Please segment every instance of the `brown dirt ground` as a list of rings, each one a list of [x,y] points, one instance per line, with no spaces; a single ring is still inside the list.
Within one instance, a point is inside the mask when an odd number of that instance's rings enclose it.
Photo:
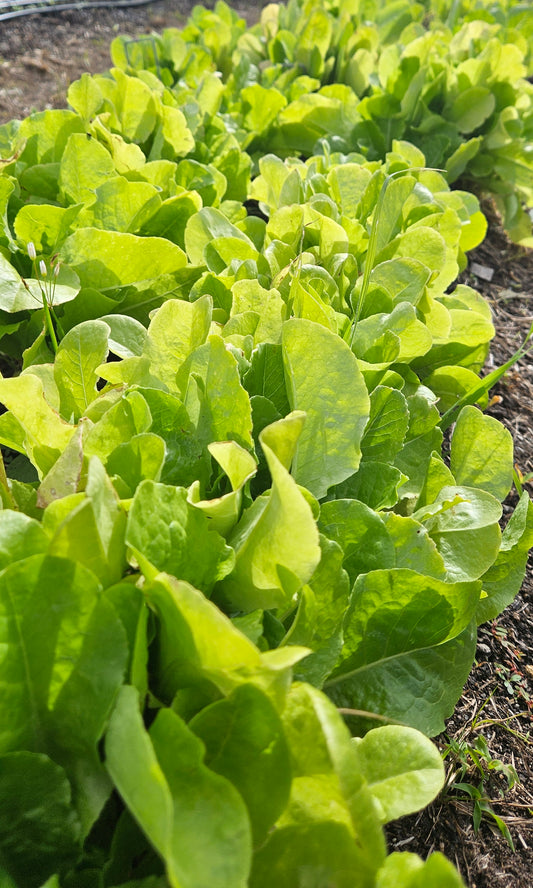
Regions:
[[[515,851],[506,843],[493,816],[484,814],[478,832],[474,831],[473,804],[466,793],[450,789],[426,810],[391,825],[387,831],[391,850],[415,851],[424,857],[433,850],[440,850],[456,864],[470,888],[531,888],[533,877],[533,749],[530,734],[533,699],[533,619],[531,608],[533,593],[533,560],[531,556],[522,592],[500,618],[480,629],[476,663],[454,714],[438,742],[443,751],[450,742],[463,748],[485,740],[492,760],[514,768],[520,781],[509,791],[504,771],[489,765],[487,756],[479,758],[484,780],[483,797],[510,832]],[[97,9],[29,16],[0,23],[0,123],[49,107],[64,107],[67,85],[86,71],[97,73],[110,67],[108,44],[119,33],[134,36],[184,24],[193,3],[189,0],[160,0],[149,5],[124,9]],[[489,203],[483,205],[490,222],[487,240],[469,256],[469,266],[461,278],[482,293],[493,308],[496,331],[488,365],[498,366],[509,358],[524,338],[533,320],[533,253],[508,242]],[[520,361],[494,391],[491,413],[507,426],[514,436],[516,466],[524,476],[533,471],[533,354]],[[263,3],[243,0],[233,6],[251,22],[256,19]],[[471,757],[467,757],[468,771],[461,781],[478,788],[482,776]],[[456,779],[461,760],[450,756],[446,759],[450,786]],[[478,266],[491,269],[494,277],[487,283]],[[533,494],[532,483],[525,486]]]

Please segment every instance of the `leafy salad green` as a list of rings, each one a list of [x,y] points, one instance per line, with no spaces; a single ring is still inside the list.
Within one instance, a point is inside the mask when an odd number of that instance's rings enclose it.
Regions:
[[[478,379],[494,332],[489,307],[475,290],[455,283],[468,251],[483,239],[487,223],[473,194],[449,188],[444,172],[428,169],[421,148],[395,137],[382,158],[346,143],[359,114],[348,84],[320,85],[333,58],[336,10],[292,5],[266,8],[259,30],[250,30],[222,3],[212,12],[197,8],[186,30],[158,37],[159,72],[132,69],[132,53],[121,39],[113,47],[115,66],[107,75],[84,76],[68,90],[71,110],[44,111],[0,128],[0,349],[22,366],[18,375],[0,377],[0,445],[0,622],[2,707],[0,711],[0,882],[8,888],[248,888],[460,887],[463,881],[443,855],[387,854],[382,825],[428,804],[444,784],[441,756],[430,741],[451,714],[473,662],[478,624],[499,614],[519,590],[533,536],[533,508],[525,492],[502,531],[502,503],[514,482],[511,434],[482,410],[488,398]],[[458,413],[445,458],[443,421],[455,407]],[[375,18],[380,35],[397,20],[384,12]],[[299,153],[295,158],[279,148],[288,133]],[[247,81],[254,65],[264,78]]]
[[[155,39],[150,58],[145,58],[118,37],[111,49],[115,65],[131,72],[137,66],[156,71],[175,96],[194,102],[202,76],[211,77],[214,68],[221,73],[226,87],[216,96],[227,130],[236,135],[242,147],[254,155],[272,151],[279,155],[312,155],[321,141],[333,151],[359,150],[368,160],[383,159],[396,139],[408,140],[421,148],[429,165],[445,169],[449,183],[465,177],[481,189],[492,193],[512,238],[531,246],[531,221],[520,205],[533,206],[531,145],[533,130],[533,87],[526,77],[531,74],[531,16],[525,7],[485,3],[455,4],[444,13],[439,3],[384,2],[293,0],[286,5],[267,5],[258,24],[247,30],[242,19],[219,2],[213,12],[197,7],[188,26],[180,32],[171,28]]]
[[[408,383],[368,387],[353,352],[340,336],[316,321],[294,317],[281,322],[279,342],[258,344],[248,359],[213,328],[213,299],[208,294],[194,302],[167,300],[154,315],[142,338],[137,321],[121,316],[83,322],[64,336],[53,364],[30,365],[19,377],[0,380],[0,397],[9,409],[0,419],[2,440],[22,455],[9,466],[12,475],[34,470],[35,481],[13,479],[3,491],[4,509],[0,512],[2,625],[5,648],[1,791],[6,822],[0,860],[16,885],[43,885],[43,877],[59,872],[59,884],[124,885],[129,873],[157,877],[163,865],[169,885],[268,885],[274,873],[284,884],[303,884],[305,866],[338,884],[372,885],[415,862],[385,858],[380,824],[427,803],[443,783],[440,756],[418,730],[437,734],[451,712],[474,658],[476,622],[496,614],[516,593],[533,535],[532,509],[525,493],[502,538],[499,528],[500,501],[511,485],[512,447],[508,432],[474,407],[463,408],[452,438],[451,468],[442,461],[435,396],[407,370]],[[30,782],[42,786],[43,809],[35,809]],[[96,387],[103,374],[135,380]],[[346,712],[357,741],[353,741],[333,703]],[[452,877],[439,858],[434,883]],[[114,363],[103,362],[110,347],[126,355]],[[309,374],[332,386],[308,386]],[[110,830],[114,840],[101,843],[101,830]]]

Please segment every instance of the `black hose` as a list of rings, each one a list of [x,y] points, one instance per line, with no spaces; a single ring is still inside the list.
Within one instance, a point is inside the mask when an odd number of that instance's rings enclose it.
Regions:
[[[49,0],[49,2],[40,3],[35,0],[22,0],[18,9],[16,3],[10,3],[8,4],[0,3],[0,10],[7,5],[11,8],[6,12],[0,11],[0,21],[4,21],[10,19],[27,15],[61,11],[82,11],[89,8],[104,7],[110,8],[115,7],[131,7],[136,6],[147,5],[153,0],[90,0],[90,2],[76,2],[70,3],[54,2],[54,0]]]

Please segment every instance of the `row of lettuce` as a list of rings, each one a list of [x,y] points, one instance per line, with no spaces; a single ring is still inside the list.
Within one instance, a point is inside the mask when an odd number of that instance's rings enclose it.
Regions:
[[[267,8],[251,30],[225,5],[195,10],[188,26],[142,42],[115,41],[110,73],[83,77],[68,89],[70,110],[46,110],[0,129],[0,348],[22,371],[0,381],[0,440],[7,458],[0,466],[0,635],[2,645],[0,735],[0,875],[8,888],[241,888],[461,886],[461,879],[444,857],[386,853],[382,825],[429,803],[443,784],[443,762],[431,742],[453,710],[474,659],[477,624],[498,615],[519,590],[533,538],[533,509],[525,493],[501,532],[502,505],[513,482],[513,440],[499,422],[481,412],[488,397],[476,389],[494,331],[489,308],[477,292],[454,282],[487,228],[476,197],[450,188],[444,171],[428,169],[424,152],[399,136],[419,141],[415,118],[388,132],[366,108],[395,93],[407,109],[405,81],[440,84],[447,139],[443,160],[475,176],[474,158],[491,157],[490,188],[502,172],[501,160],[523,150],[529,97],[521,20],[472,21],[459,30],[422,29],[423,5],[292,4]],[[465,127],[483,87],[488,70],[495,106]],[[377,148],[359,136],[374,129],[386,137]],[[134,70],[139,52],[156,52],[152,63]],[[434,98],[421,99],[410,111],[425,114]],[[478,66],[477,39],[491,47]],[[426,149],[442,143],[432,127]],[[450,439],[443,440],[450,418],[457,419]]]
[[[463,177],[493,194],[513,238],[531,245],[531,222],[520,204],[533,202],[533,86],[526,78],[533,74],[531,51],[533,32],[529,7],[508,3],[453,3],[443,22],[438,3],[384,2],[292,0],[286,6],[270,5],[263,10],[260,22],[252,28],[221,2],[211,11],[197,7],[182,32],[170,29],[151,41],[131,42],[117,38],[112,47],[113,64],[122,69],[147,68],[170,89],[180,106],[194,104],[215,68],[222,80],[207,87],[226,128],[236,136],[241,147],[254,156],[270,151],[282,156],[311,156],[321,140],[333,151],[348,152],[356,147],[367,160],[384,159],[396,138],[411,141],[423,151],[428,166],[446,169],[448,183]]]
[[[380,0],[318,3],[313,0],[292,0],[287,6],[269,5],[263,11],[259,23],[252,28],[221,1],[212,10],[196,7],[187,26],[137,40],[117,38],[111,47],[118,82],[113,86],[108,77],[88,79],[70,101],[86,122],[97,115],[115,131],[138,143],[151,160],[186,155],[195,162],[210,163],[234,149],[256,159],[267,151],[307,158],[318,151],[359,152],[365,160],[384,160],[395,139],[409,140],[422,149],[428,166],[444,169],[449,183],[462,176],[493,193],[510,232],[519,241],[531,244],[531,225],[521,203],[533,203],[532,183],[533,86],[527,79],[533,72],[531,57],[531,17],[527,8],[510,4],[456,3],[443,23],[437,2],[383,4]],[[247,192],[246,160],[234,158],[217,167],[232,181],[226,197],[241,200]],[[16,126],[0,128],[0,150],[9,157],[10,145],[25,138],[24,130],[16,140]],[[135,84],[124,80],[123,73],[136,71]],[[48,183],[44,198],[54,195],[53,183]]]

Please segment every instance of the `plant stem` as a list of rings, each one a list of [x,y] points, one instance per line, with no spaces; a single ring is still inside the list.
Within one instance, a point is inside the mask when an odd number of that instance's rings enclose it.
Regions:
[[[496,384],[516,362],[533,350],[533,343],[528,344],[533,337],[533,324],[523,342],[509,360],[480,380],[480,383],[460,398],[458,402],[447,411],[443,415],[439,424],[442,431],[446,431],[455,421],[461,409],[465,406],[474,404]]]
[[[6,493],[7,499],[13,509],[17,511],[17,506],[13,497],[12,493],[10,489],[5,467],[3,456],[2,452],[0,447],[0,484],[4,489]]]
[[[44,291],[42,294],[45,323],[46,328],[51,340],[54,354],[57,354],[58,348],[59,346],[52,319],[49,306]]]
[[[392,725],[407,726],[406,723],[388,717],[381,714],[359,709],[345,708],[338,708],[338,712],[342,715],[352,717],[359,717],[366,718],[382,722],[388,725]]]

